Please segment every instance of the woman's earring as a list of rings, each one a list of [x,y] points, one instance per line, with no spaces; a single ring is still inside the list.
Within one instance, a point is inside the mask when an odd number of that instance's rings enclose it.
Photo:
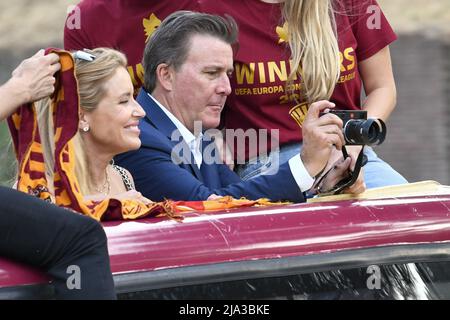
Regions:
[[[83,133],[84,132],[88,132],[90,130],[89,126],[86,126],[82,128]]]

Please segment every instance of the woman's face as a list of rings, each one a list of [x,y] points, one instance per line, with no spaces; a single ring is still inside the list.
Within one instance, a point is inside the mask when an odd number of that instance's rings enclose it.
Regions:
[[[89,145],[94,147],[96,152],[102,152],[114,155],[131,150],[138,149],[141,144],[139,137],[140,131],[138,127],[140,119],[146,115],[141,106],[134,100],[133,93],[133,86],[129,75],[125,68],[119,67],[110,79],[103,84],[106,91],[107,92],[94,111],[87,112],[81,117],[80,126],[81,131],[88,123],[90,130],[82,135],[83,139],[89,139]]]

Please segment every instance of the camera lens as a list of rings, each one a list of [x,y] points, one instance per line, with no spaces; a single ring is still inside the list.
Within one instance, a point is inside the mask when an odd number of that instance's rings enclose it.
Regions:
[[[344,136],[347,144],[360,145],[378,145],[382,143],[385,139],[386,135],[386,127],[384,122],[380,119],[371,119],[373,118],[365,120],[349,120],[346,124],[344,128]]]

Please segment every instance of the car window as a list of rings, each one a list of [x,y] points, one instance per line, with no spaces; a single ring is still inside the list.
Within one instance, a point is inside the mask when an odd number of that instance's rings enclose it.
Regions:
[[[241,299],[297,299],[301,300],[308,299],[369,299],[450,299],[450,273],[445,271],[450,269],[450,262],[432,262],[426,263],[393,264],[327,271],[283,276],[249,279],[183,286],[137,292],[130,292],[118,294],[120,299],[224,299],[228,300]]]

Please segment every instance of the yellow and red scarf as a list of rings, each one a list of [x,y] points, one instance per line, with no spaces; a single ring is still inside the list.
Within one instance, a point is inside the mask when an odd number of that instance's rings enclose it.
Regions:
[[[164,215],[174,219],[182,219],[182,213],[189,211],[201,211],[226,209],[247,206],[273,204],[265,199],[254,201],[224,197],[216,200],[206,201],[173,201],[155,202],[148,205],[136,200],[131,200],[106,199],[102,201],[91,201],[85,200],[81,193],[75,174],[75,159],[73,139],[78,130],[79,114],[79,101],[78,88],[72,55],[66,51],[51,48],[46,50],[46,54],[53,52],[59,55],[61,68],[56,77],[55,92],[51,98],[51,109],[53,114],[55,151],[54,186],[54,200],[49,191],[45,173],[44,157],[38,128],[36,107],[33,103],[21,106],[13,115],[7,119],[19,165],[17,189],[45,200],[54,202],[59,206],[71,209],[89,216],[97,220],[126,219],[134,219],[149,216],[159,216]]]

